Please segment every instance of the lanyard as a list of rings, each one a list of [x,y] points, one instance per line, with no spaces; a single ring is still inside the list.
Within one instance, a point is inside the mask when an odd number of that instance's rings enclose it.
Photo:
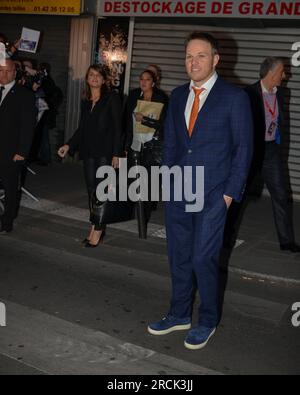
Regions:
[[[266,108],[267,106],[267,109],[272,116],[272,119],[275,119],[276,117],[277,101],[277,97],[275,96],[274,104],[273,109],[271,107],[267,100],[264,97],[264,101]]]

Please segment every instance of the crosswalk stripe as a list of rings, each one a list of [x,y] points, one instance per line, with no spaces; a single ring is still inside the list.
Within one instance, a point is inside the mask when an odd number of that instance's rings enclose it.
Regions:
[[[89,214],[88,210],[71,206],[64,204],[51,201],[46,199],[42,199],[38,202],[35,202],[25,196],[22,200],[21,204],[23,207],[59,216],[84,222],[88,222]],[[147,230],[148,236],[157,238],[166,239],[166,232],[165,227],[160,225],[149,222]],[[134,220],[121,223],[113,224],[109,225],[110,228],[120,230],[126,231],[137,234],[138,232],[138,225],[136,220]],[[245,240],[237,240],[236,243],[235,248],[237,248],[243,244]]]
[[[35,202],[25,197],[22,199],[21,206],[23,207],[42,212],[67,218],[76,220],[87,223],[88,222],[89,214],[88,210],[71,206],[65,204],[59,203],[45,199],[41,199],[39,202]],[[109,225],[110,228],[120,230],[124,230],[133,233],[138,233],[138,225],[136,220],[134,220],[121,223],[113,224]],[[163,226],[151,223],[150,223],[148,227],[148,235],[151,236],[160,238],[165,239],[166,235],[165,229]]]
[[[8,314],[7,327],[1,328],[0,345],[0,353],[23,362],[29,366],[51,375],[70,374],[74,375],[81,374],[105,374],[110,375],[123,374],[127,375],[138,374],[151,374],[156,375],[160,373],[179,375],[187,374],[198,375],[209,375],[221,373],[163,354],[123,341],[102,332],[86,328],[30,308],[9,302],[3,301],[6,305]]]

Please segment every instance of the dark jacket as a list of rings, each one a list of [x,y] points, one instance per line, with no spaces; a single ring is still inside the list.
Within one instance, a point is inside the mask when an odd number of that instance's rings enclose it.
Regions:
[[[202,166],[205,172],[204,183],[205,207],[215,204],[215,199],[221,199],[225,195],[232,197],[235,201],[240,201],[243,196],[252,155],[253,130],[251,109],[249,99],[245,92],[239,88],[223,80],[218,78],[198,116],[193,132],[192,137],[189,137],[188,129],[186,124],[185,113],[186,104],[190,93],[190,83],[186,84],[174,90],[171,96],[165,124],[164,159],[162,164],[169,167],[176,166],[183,168],[187,166]],[[196,174],[193,170],[192,181],[196,185]],[[183,199],[182,204],[186,204]]]
[[[252,164],[253,169],[261,169],[264,158],[265,152],[265,134],[266,128],[265,115],[265,111],[263,98],[263,94],[260,81],[259,81],[254,84],[247,87],[245,89],[250,99],[253,119],[254,127],[254,152]],[[284,89],[279,87],[277,91],[277,96],[279,111],[279,129],[278,133],[276,137],[276,142],[280,145],[283,125],[284,115]]]
[[[50,109],[45,113],[45,121],[50,130],[56,127],[56,120],[58,113],[59,108],[63,101],[63,94],[61,90],[55,83],[51,76],[47,74],[47,76],[43,78],[41,88],[45,95],[45,99]]]
[[[138,100],[143,100],[143,96],[141,96],[141,89],[137,88],[130,92],[127,100],[125,117],[126,123],[126,136],[125,147],[127,152],[130,148],[133,140],[133,113],[137,105]],[[158,137],[160,141],[163,141],[163,130],[164,122],[167,110],[168,98],[165,93],[157,89],[154,89],[151,101],[154,102],[163,103],[164,105],[161,115],[159,120],[155,120],[145,117],[142,123],[145,126],[150,127],[155,129],[155,133]]]
[[[33,93],[25,88],[15,84],[3,101],[0,107],[0,162],[4,163],[12,161],[13,157],[17,154],[26,158],[30,150],[32,142],[36,120],[37,111],[35,104],[35,97]]]
[[[95,125],[92,129],[89,126],[89,118],[91,110],[91,102],[83,99],[81,106],[81,114],[79,126],[76,132],[67,144],[70,146],[70,152],[71,154],[78,150],[79,152],[80,159],[95,158],[105,157],[110,162],[113,156],[119,157],[123,155],[122,133],[121,118],[121,102],[117,93],[113,92],[114,93],[103,93],[97,105],[93,108]]]

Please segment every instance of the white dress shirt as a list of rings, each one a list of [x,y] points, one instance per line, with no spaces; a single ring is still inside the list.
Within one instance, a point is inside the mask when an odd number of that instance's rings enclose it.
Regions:
[[[190,86],[190,94],[189,94],[185,110],[185,116],[187,128],[189,128],[189,122],[193,105],[195,97],[195,94],[193,88],[194,87],[197,89],[205,89],[200,95],[200,101],[199,112],[204,105],[210,93],[218,78],[218,74],[215,72],[211,78],[204,84],[200,87],[196,87],[194,81],[191,81]]]
[[[266,123],[265,140],[267,142],[271,142],[276,140],[277,133],[279,121],[279,108],[276,94],[278,90],[275,86],[270,92],[264,85],[262,80],[261,82],[261,86],[263,94],[264,107],[265,111],[265,125]],[[270,128],[273,123],[275,125],[270,133]],[[270,111],[270,109],[275,111],[273,115]],[[275,108],[273,107],[275,103]]]
[[[0,85],[5,87],[4,88],[4,89],[2,93],[2,98],[0,104],[1,105],[3,101],[9,92],[13,87],[15,85],[15,81],[12,81],[12,82],[6,85]]]

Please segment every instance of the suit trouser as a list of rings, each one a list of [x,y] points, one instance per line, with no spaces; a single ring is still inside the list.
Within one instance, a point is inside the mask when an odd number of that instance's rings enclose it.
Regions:
[[[5,194],[5,211],[2,217],[2,223],[3,227],[8,227],[12,226],[13,222],[17,215],[18,206],[19,200],[20,179],[23,163],[10,161],[12,162],[0,162],[0,178],[3,185],[4,190]]]
[[[168,245],[168,252],[170,264],[172,280],[172,294],[170,314],[179,318],[190,318],[192,314],[195,288],[198,288],[200,296],[201,302],[199,309],[199,325],[203,325],[209,327],[216,327],[220,318],[220,299],[219,294],[220,290],[219,277],[219,259],[220,251],[222,247],[223,235],[227,212],[227,208],[223,196],[219,196],[200,213],[186,213],[183,203],[170,202],[166,204],[166,221]]]
[[[280,147],[275,143],[266,143],[265,154],[262,170],[262,175],[268,190],[271,196],[273,210],[277,233],[280,244],[285,244],[294,242],[294,236],[291,205],[288,198],[286,183],[284,176],[281,156],[280,153]]]

